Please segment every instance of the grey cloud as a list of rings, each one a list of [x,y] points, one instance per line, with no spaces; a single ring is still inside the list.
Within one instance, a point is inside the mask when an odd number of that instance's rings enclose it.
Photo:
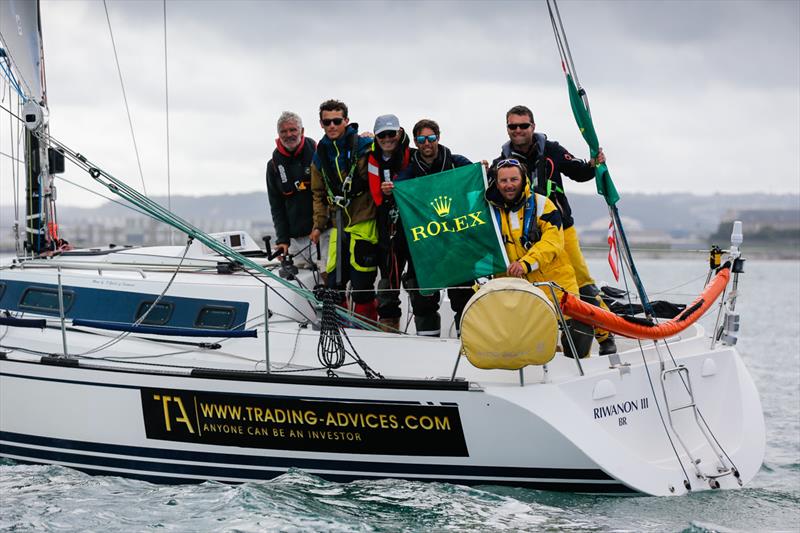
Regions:
[[[532,106],[542,130],[583,156],[586,150],[570,115],[563,78],[544,2],[226,2],[167,0],[173,177],[195,192],[216,190],[222,173],[232,191],[263,188],[263,166],[273,146],[275,116],[287,108],[303,115],[308,136],[318,137],[317,104],[330,96],[350,103],[354,120],[369,128],[377,114],[395,112],[407,128],[425,115],[441,122],[446,145],[474,159],[493,157],[504,138],[503,112],[518,102]],[[798,77],[800,45],[798,2],[563,2],[559,3],[581,78],[590,94],[599,131],[612,160],[614,175],[627,190],[752,190],[763,185],[773,190],[797,191],[800,181]],[[102,5],[101,1],[42,1],[43,22],[53,130],[60,138],[88,152],[99,146],[98,161],[110,161],[118,175],[138,181]],[[160,0],[109,0],[108,4],[146,170],[160,177],[164,160],[163,6]],[[757,150],[784,154],[766,161],[742,160],[741,155]],[[690,171],[677,172],[661,162],[665,154]]]

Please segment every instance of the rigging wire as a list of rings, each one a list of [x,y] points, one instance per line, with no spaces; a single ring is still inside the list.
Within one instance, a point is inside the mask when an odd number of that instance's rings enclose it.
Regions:
[[[169,93],[168,70],[167,35],[167,19],[166,0],[163,0],[164,43],[164,61],[165,83],[165,110],[166,132],[166,159],[167,181],[167,197],[168,209],[172,211],[171,202],[171,179],[170,136],[169,111]],[[174,244],[174,229],[170,228],[170,244]]]
[[[652,395],[663,429],[673,451],[675,457],[680,467],[684,474],[684,478],[686,482],[690,479],[682,461],[679,453],[674,443],[673,438],[667,426],[653,381],[641,339],[636,339],[640,354],[642,359],[642,363],[645,370]],[[620,273],[622,276],[629,304],[632,304],[632,299],[627,277],[626,272],[626,267],[630,268],[624,260],[620,264]],[[653,320],[657,323],[657,318],[653,316]]]
[[[11,68],[9,56],[7,54],[2,58],[6,61],[0,61],[0,69],[8,80],[9,84],[15,89],[19,97],[24,101],[28,100],[27,99],[18,82],[13,74],[13,69]]]
[[[119,61],[111,23],[106,0],[103,0],[103,4],[107,21],[110,36],[116,65],[121,87],[123,98],[128,120],[136,158],[143,191],[145,195],[147,194],[138,147],[135,136],[133,124],[124,84],[122,73]]]
[[[273,279],[302,297],[313,302],[316,301],[312,292],[297,286],[288,281],[283,279],[252,260],[220,242],[185,220],[170,212],[154,201],[105,171],[97,167],[83,155],[76,152],[53,137],[49,137],[50,142],[55,146],[63,151],[65,157],[82,169],[89,173],[91,177],[114,193],[143,210],[152,218],[167,224],[200,241],[211,249],[247,270],[252,270]],[[359,327],[372,330],[378,328],[358,316],[348,315],[348,320]],[[337,310],[344,317],[344,312]]]
[[[13,190],[14,206],[14,227],[15,253],[18,258],[20,255],[20,239],[19,232],[20,208],[19,204],[20,190],[20,179],[19,164],[22,162],[19,157],[19,145],[15,146],[18,153],[14,154],[15,144],[14,140],[15,136],[14,121],[9,118],[9,141],[11,154],[9,155],[2,153],[11,159],[12,186]],[[8,84],[9,104],[10,106],[12,98],[11,85]],[[19,99],[16,103],[19,104]]]
[[[101,193],[88,188],[66,178],[62,176],[58,176],[58,179],[83,190],[101,197],[110,202],[112,202],[125,208],[144,216],[148,216],[145,212],[133,206],[125,204]]]

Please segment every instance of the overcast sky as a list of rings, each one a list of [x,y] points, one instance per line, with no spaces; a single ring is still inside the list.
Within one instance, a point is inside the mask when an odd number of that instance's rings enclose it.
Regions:
[[[304,118],[307,136],[321,137],[316,108],[323,99],[338,98],[349,104],[351,119],[369,130],[378,114],[396,113],[408,131],[419,118],[434,118],[442,127],[442,143],[473,160],[494,158],[506,137],[504,111],[522,103],[534,110],[537,128],[583,158],[589,154],[573,120],[545,3],[541,1],[511,2],[303,2],[167,0],[167,26],[172,192],[176,194],[201,195],[265,190],[264,167],[274,147],[275,121],[282,110],[294,110]],[[800,193],[800,3],[796,1],[563,1],[559,4],[580,79],[588,92],[595,122],[614,179],[624,199],[625,192],[747,192]],[[103,5],[99,0],[41,0],[51,134],[138,189],[140,182]],[[164,25],[162,0],[107,0],[148,194],[166,194]],[[62,181],[58,192],[61,204],[89,206],[103,202]],[[75,168],[65,176],[86,186],[92,180]],[[594,192],[593,184],[568,183],[568,192]],[[0,174],[7,188],[8,172]],[[7,191],[0,203],[10,203]]]

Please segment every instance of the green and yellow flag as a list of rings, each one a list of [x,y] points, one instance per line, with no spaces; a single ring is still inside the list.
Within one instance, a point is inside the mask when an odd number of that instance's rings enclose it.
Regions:
[[[596,157],[599,150],[599,142],[590,113],[586,107],[570,74],[566,73],[566,77],[571,107],[576,121],[582,135],[590,148],[590,153],[592,158]],[[595,180],[598,193],[603,196],[609,206],[615,205],[619,200],[619,195],[612,180],[606,164],[603,163],[596,166],[595,171]]]
[[[506,271],[508,261],[495,219],[485,198],[486,178],[483,166],[478,163],[439,173],[407,180],[395,182],[394,195],[399,211],[420,288],[440,288],[468,282],[480,277]]]

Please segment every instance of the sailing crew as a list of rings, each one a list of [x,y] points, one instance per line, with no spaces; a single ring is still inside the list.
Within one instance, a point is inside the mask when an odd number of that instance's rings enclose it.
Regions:
[[[327,267],[327,286],[341,291],[343,304],[346,285],[350,282],[355,313],[377,322],[377,305],[375,299],[374,284],[377,273],[378,255],[378,239],[375,202],[368,190],[367,156],[372,142],[371,138],[358,136],[358,125],[349,121],[347,105],[337,100],[326,100],[319,107],[320,124],[326,135],[319,141],[311,165],[311,187],[313,195],[313,227],[309,236],[313,243],[319,242],[332,214],[335,224],[331,233]]]
[[[401,309],[399,295],[401,282],[407,287],[417,288],[416,276],[396,203],[393,196],[394,181],[398,178],[398,174],[409,166],[411,159],[410,141],[397,116],[389,114],[380,116],[376,119],[373,131],[375,138],[368,159],[368,169],[370,190],[377,207],[380,262],[380,279],[378,283],[378,314],[381,327],[386,331],[398,331],[400,327]],[[423,295],[417,290],[410,290],[409,297],[414,316],[417,335],[438,337],[440,333],[439,295]]]
[[[284,111],[277,120],[277,132],[276,147],[267,165],[266,178],[269,204],[276,233],[276,241],[275,250],[281,258],[287,255],[291,249],[299,259],[297,266],[314,264],[324,277],[327,260],[327,251],[330,234],[330,223],[324,223],[325,230],[321,231],[318,250],[309,239],[313,222],[313,199],[311,189],[311,162],[316,149],[316,142],[304,136],[304,129],[301,117],[294,112]]]
[[[470,160],[461,155],[452,153],[449,148],[440,144],[440,127],[435,121],[428,119],[422,119],[415,124],[412,131],[416,150],[412,150],[409,164],[398,176],[398,180],[410,179],[436,173],[471,164]],[[463,310],[470,298],[475,293],[472,288],[473,280],[465,280],[448,289],[447,292],[451,307],[455,314],[454,319],[456,330],[460,335],[460,321]],[[415,277],[407,277],[406,290],[419,292],[419,287]],[[439,294],[437,290],[430,298],[435,298],[436,304],[435,314],[436,320],[440,323],[438,311]],[[426,288],[422,288],[423,294]]]
[[[510,263],[507,269],[507,276],[524,278],[531,282],[554,282],[568,292],[577,293],[578,287],[574,271],[564,245],[564,236],[561,213],[550,199],[531,190],[525,164],[516,159],[508,158],[496,160],[490,172],[492,179],[485,195],[487,202],[491,205],[503,238],[505,249]],[[592,340],[592,327],[569,319],[567,323],[577,350],[581,357],[588,355]],[[564,354],[572,358],[571,346],[563,339]],[[553,301],[550,292],[545,290],[547,297],[558,307],[559,301]],[[556,289],[556,295],[560,298],[562,291]]]
[[[502,146],[500,156],[495,162],[504,159],[513,158],[523,163],[527,171],[527,175],[535,192],[551,200],[560,212],[563,223],[564,247],[574,270],[581,297],[591,303],[596,303],[607,309],[600,296],[600,291],[590,273],[582,253],[570,206],[564,190],[562,174],[577,182],[591,181],[595,175],[595,166],[607,161],[601,148],[596,159],[591,159],[587,162],[574,156],[557,142],[548,140],[545,134],[535,132],[535,124],[532,112],[527,106],[518,105],[511,108],[506,114],[507,132],[510,140]],[[596,329],[595,334],[599,344],[600,356],[617,352],[613,335],[604,330]]]

